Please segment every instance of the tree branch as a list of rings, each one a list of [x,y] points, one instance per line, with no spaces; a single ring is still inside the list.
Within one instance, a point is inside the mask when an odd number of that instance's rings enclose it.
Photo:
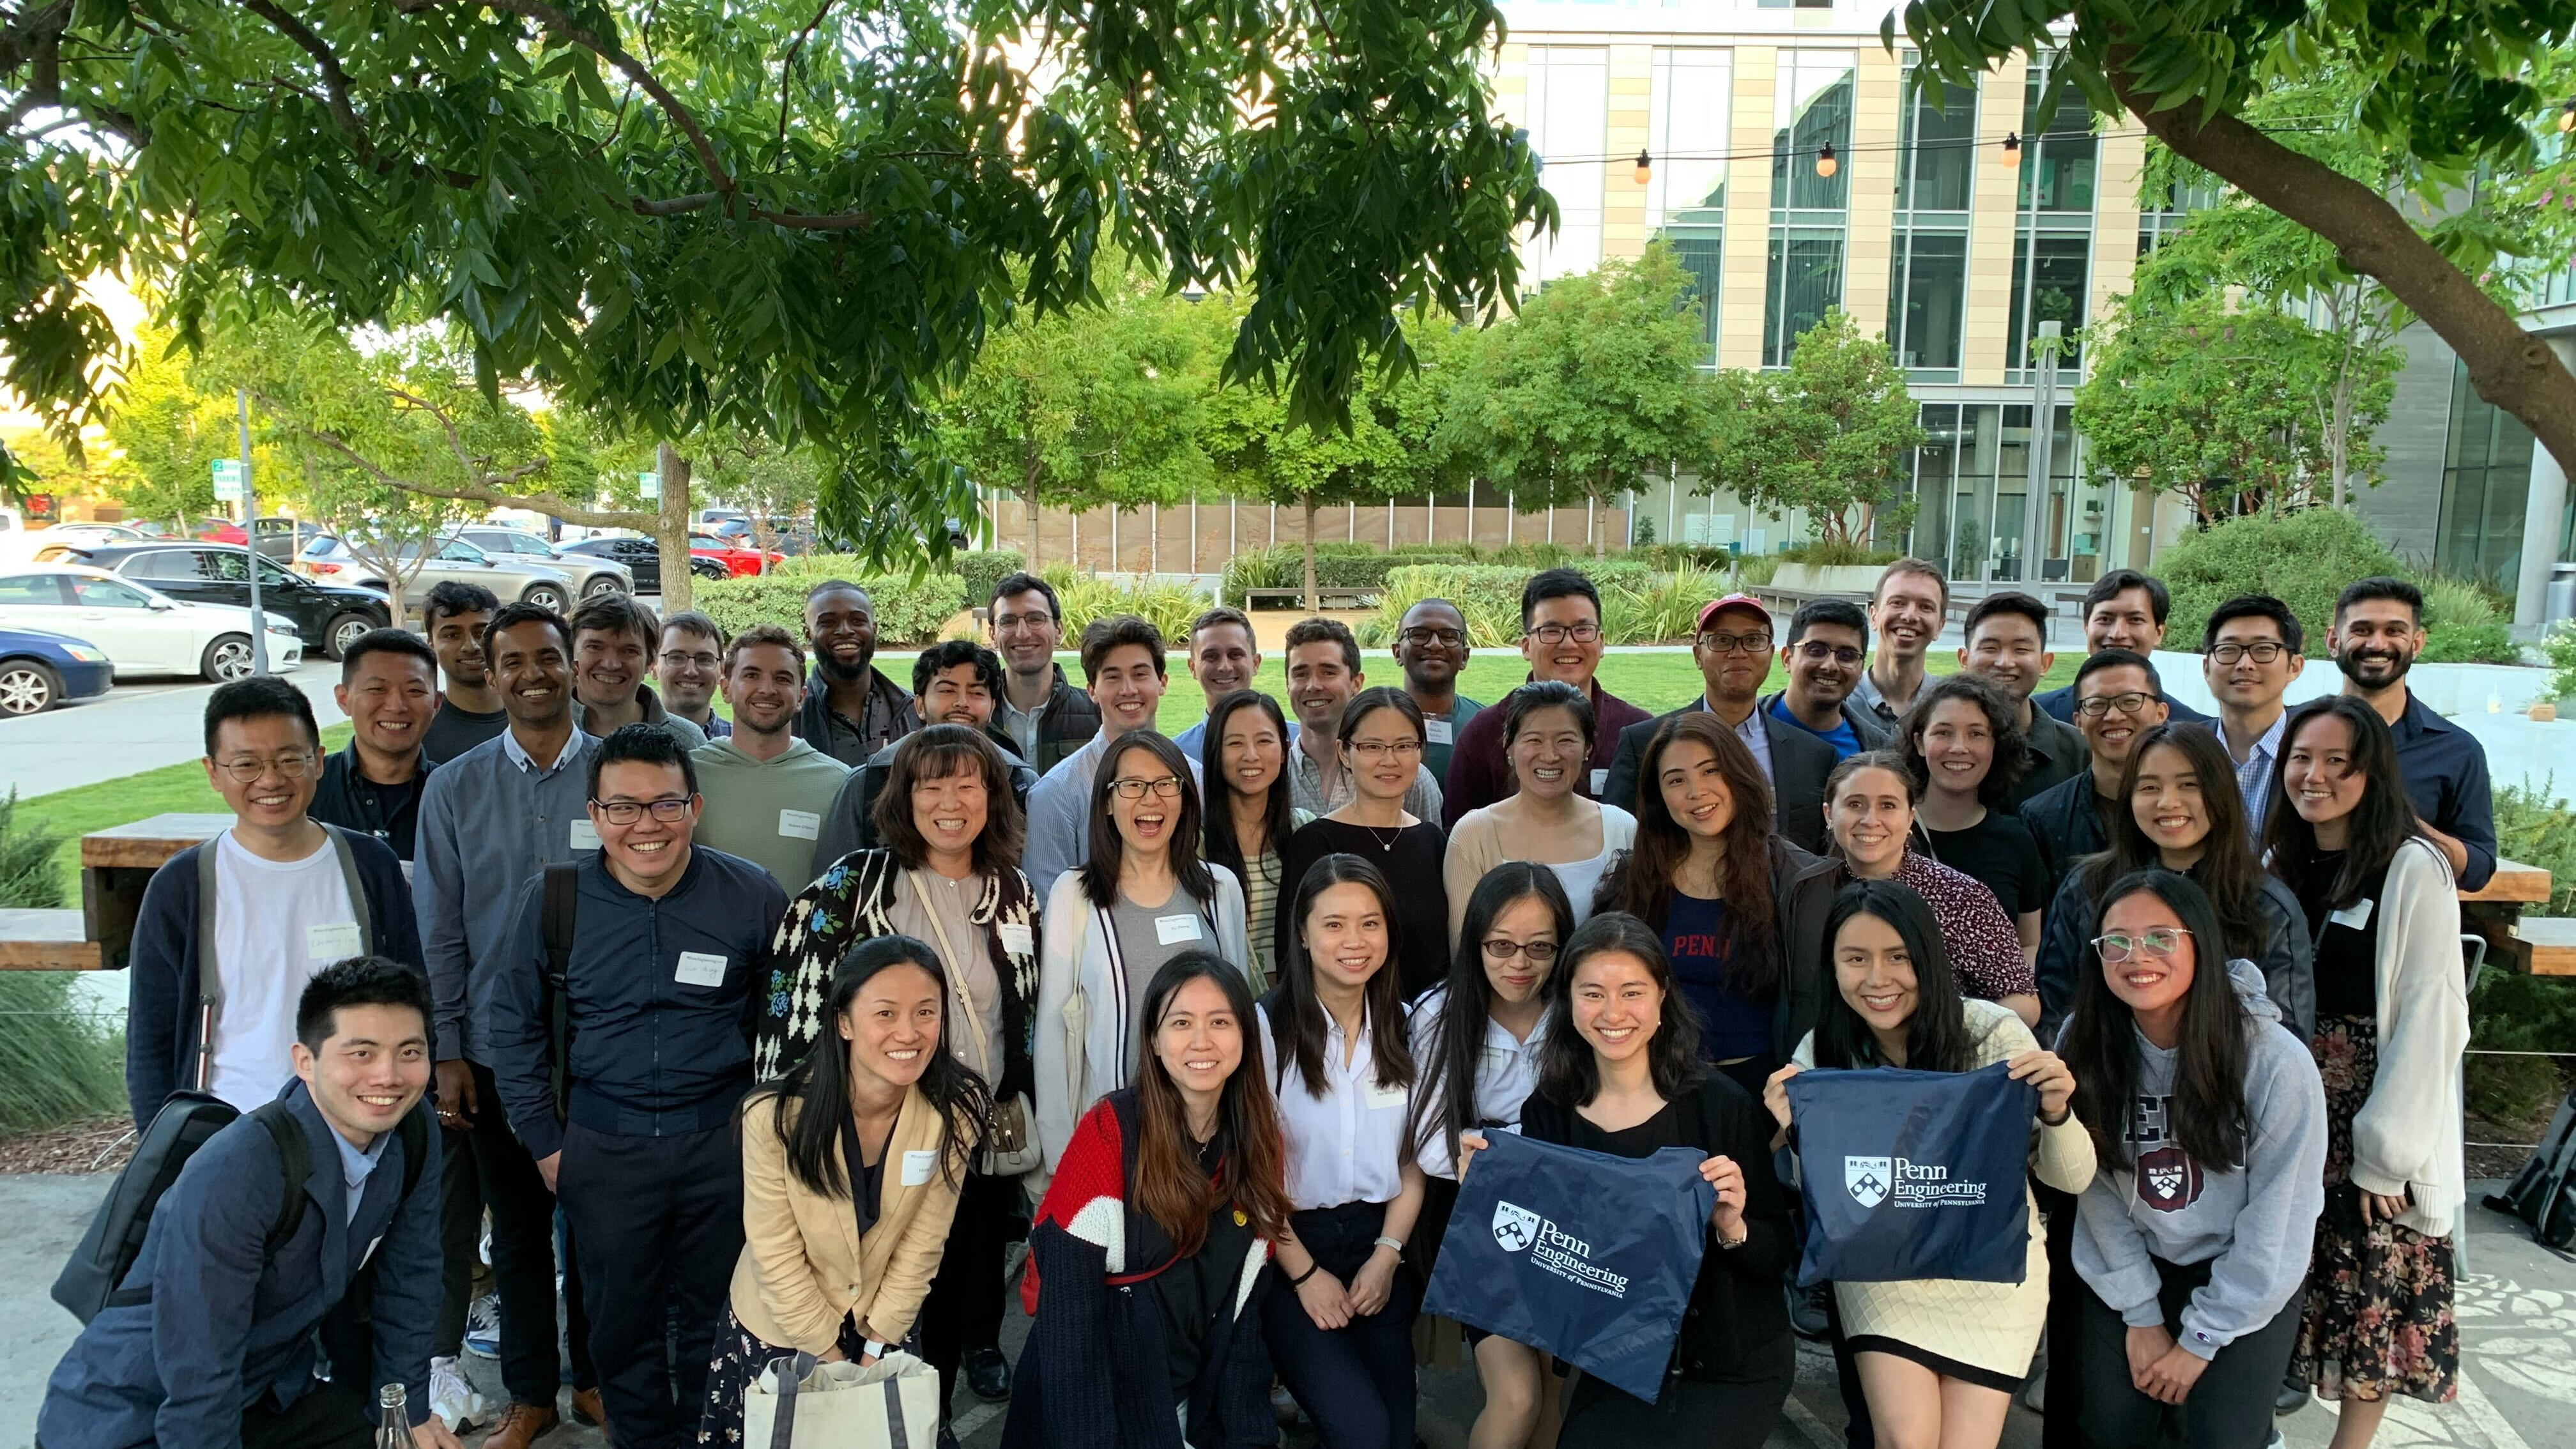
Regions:
[[[836,0],[823,0],[812,20],[798,34],[787,50],[783,63],[777,137],[773,144],[773,154],[782,149],[789,120],[794,70],[804,46],[828,15]]]
[[[309,25],[271,0],[240,0],[244,7],[262,18],[315,60],[326,95],[325,106],[348,140],[361,164],[372,166],[375,158],[371,139],[350,101],[350,79],[331,48]]]
[[[492,485],[514,483],[548,466],[545,459],[498,474],[485,473],[479,481],[453,487],[394,476],[333,432],[296,421],[293,413],[255,388],[251,394],[267,411],[296,432],[324,446],[379,483],[403,491],[446,500],[479,503],[489,508],[516,508],[542,513],[583,527],[634,529],[650,533],[658,528],[658,513],[629,510],[603,510],[576,505],[551,492],[521,493]]]
[[[2417,232],[2387,199],[2322,162],[2285,147],[2236,115],[2223,113],[2201,122],[2196,104],[2155,110],[2160,97],[2138,90],[2132,47],[2113,47],[2104,69],[2119,100],[2165,145],[2330,243],[2348,268],[2376,279],[2456,351],[2481,398],[2521,419],[2556,459],[2576,467],[2576,381],[2543,341],[2531,334]]]

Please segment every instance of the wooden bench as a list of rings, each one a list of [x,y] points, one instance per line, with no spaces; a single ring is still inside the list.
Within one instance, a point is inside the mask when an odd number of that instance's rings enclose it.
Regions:
[[[2564,934],[2569,953],[2565,960],[2564,974],[2576,974],[2576,919],[2523,918],[2525,908],[2549,902],[2553,884],[2549,870],[2501,857],[2489,882],[2479,890],[2460,892],[2463,931],[2486,939],[2491,961],[2511,969],[2534,974],[2562,974],[2542,962],[2542,945]]]
[[[1345,601],[1343,607],[1356,608],[1374,607],[1383,595],[1382,586],[1339,587],[1318,585],[1315,591],[1318,607],[1329,607],[1336,600]],[[1246,589],[1246,608],[1257,607],[1264,602],[1284,602],[1294,605],[1302,605],[1307,593],[1302,587],[1259,587]]]
[[[125,966],[145,887],[154,871],[178,853],[214,837],[235,823],[228,813],[170,813],[84,835],[81,841],[82,910],[87,941],[96,943],[102,967],[119,970]]]
[[[87,937],[83,911],[76,909],[0,909],[0,970],[99,970],[104,964],[99,944]]]
[[[2517,934],[2525,969],[2532,975],[2576,976],[2576,918],[2551,918],[2526,919],[2518,924]]]

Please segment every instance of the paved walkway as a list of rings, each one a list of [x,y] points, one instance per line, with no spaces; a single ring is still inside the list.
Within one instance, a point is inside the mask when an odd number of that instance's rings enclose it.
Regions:
[[[23,799],[79,787],[203,757],[202,710],[214,684],[173,679],[119,685],[108,694],[26,718],[0,719],[0,796],[14,788]],[[328,728],[346,718],[331,699],[339,667],[315,658],[285,676],[312,700],[319,723]]]

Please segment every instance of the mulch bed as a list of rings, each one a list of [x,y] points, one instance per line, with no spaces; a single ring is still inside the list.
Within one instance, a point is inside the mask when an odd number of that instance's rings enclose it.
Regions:
[[[125,1117],[101,1117],[53,1129],[0,1139],[0,1174],[80,1174],[114,1172],[124,1165],[133,1147],[133,1126]]]

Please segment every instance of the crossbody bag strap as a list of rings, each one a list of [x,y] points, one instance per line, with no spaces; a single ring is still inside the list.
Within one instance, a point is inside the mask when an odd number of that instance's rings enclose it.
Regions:
[[[198,904],[197,939],[199,1036],[196,1046],[193,1079],[193,1089],[203,1092],[210,1089],[213,1036],[221,1005],[221,990],[217,956],[217,858],[222,837],[221,833],[198,846],[197,865]]]
[[[903,873],[919,901],[937,939],[941,956],[948,965],[947,973],[952,991],[960,1003],[968,1032],[973,1039],[980,1072],[988,1082],[998,1083],[999,1077],[992,1072],[992,1064],[983,1060],[985,1035],[980,1018],[965,979],[966,973],[945,928],[944,921],[915,872],[907,870]]]
[[[1126,1085],[1125,1079],[1129,1029],[1127,969],[1110,907],[1095,906],[1094,914],[1104,941],[1109,981],[1115,1000],[1116,1015],[1112,1024],[1120,1086]]]
[[[374,937],[369,900],[359,873],[352,848],[345,833],[337,828],[325,825],[325,829],[334,850],[358,929],[361,953],[373,954]]]

